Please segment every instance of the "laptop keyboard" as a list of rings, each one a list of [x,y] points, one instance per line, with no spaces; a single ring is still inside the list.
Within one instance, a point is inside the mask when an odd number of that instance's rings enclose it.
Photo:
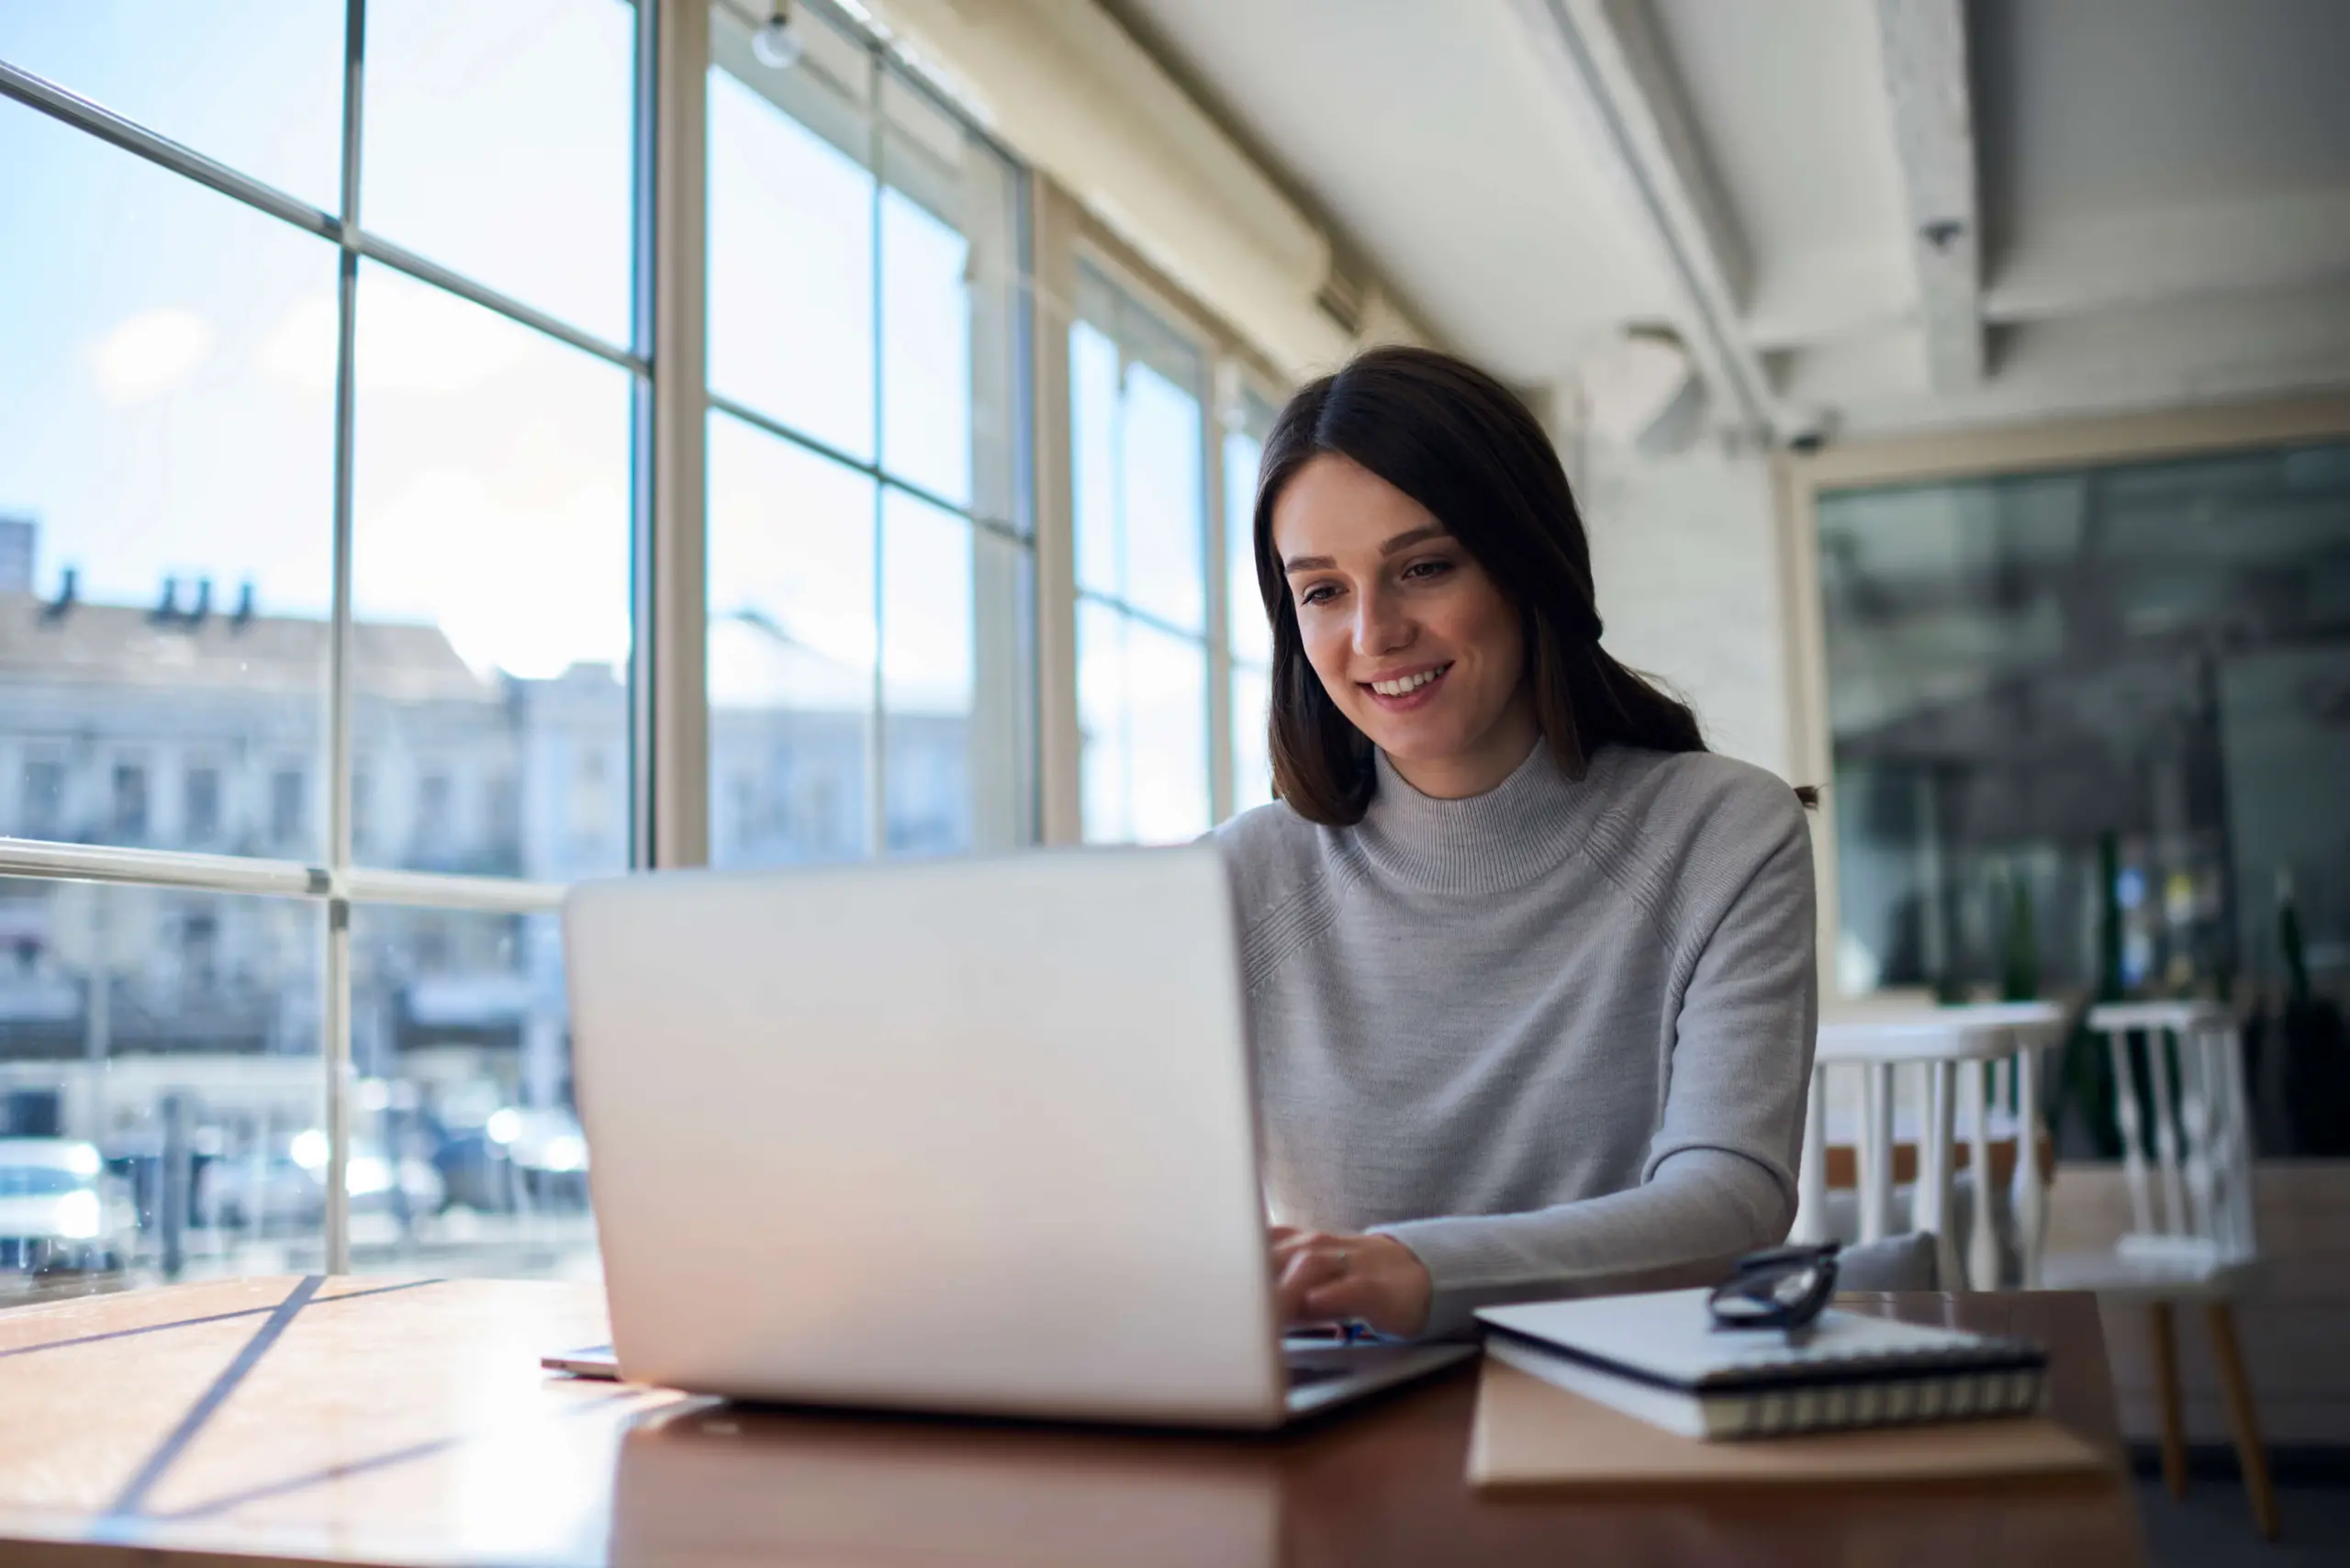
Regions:
[[[1349,1369],[1325,1365],[1307,1365],[1292,1361],[1286,1364],[1287,1384],[1292,1389],[1315,1385],[1348,1375]]]

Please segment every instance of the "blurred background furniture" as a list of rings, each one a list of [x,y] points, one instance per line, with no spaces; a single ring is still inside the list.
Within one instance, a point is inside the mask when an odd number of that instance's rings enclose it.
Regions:
[[[2042,1275],[2048,1288],[2091,1291],[2109,1302],[2143,1304],[2149,1315],[2160,1416],[2164,1479],[2174,1497],[2185,1494],[2187,1475],[2174,1307],[2195,1303],[2204,1309],[2231,1429],[2257,1527],[2266,1539],[2277,1534],[2277,1508],[2255,1404],[2238,1343],[2232,1303],[2260,1263],[2254,1213],[2252,1149],[2240,1031],[2231,1011],[2203,1001],[2100,1004],[2088,1014],[2089,1028],[2105,1041],[2112,1060],[2115,1117],[2121,1137],[2133,1227],[2108,1250],[2061,1253],[2047,1260]]]
[[[1922,1008],[1830,1019],[1819,1028],[1798,1189],[1796,1238],[1874,1244],[1902,1227],[1932,1235],[1941,1288],[1996,1289],[2007,1282],[2031,1288],[2038,1283],[2051,1160],[2041,1119],[2036,1053],[2063,1038],[2065,1014],[2053,1003],[2028,1002]],[[1848,1112],[1834,1091],[1857,1084],[1857,1103]],[[2013,1223],[2010,1238],[2000,1237],[2003,1215]]]

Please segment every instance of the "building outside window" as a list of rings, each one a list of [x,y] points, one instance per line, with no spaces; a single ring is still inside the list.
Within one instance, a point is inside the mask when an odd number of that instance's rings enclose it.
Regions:
[[[274,845],[288,847],[296,846],[305,836],[308,817],[307,778],[299,768],[281,768],[270,775],[270,838]]]
[[[350,785],[351,832],[354,856],[367,854],[374,846],[376,815],[375,779],[368,772],[354,768]]]
[[[145,841],[149,829],[148,770],[138,763],[118,763],[113,767],[109,820],[109,841],[123,844],[137,844]]]
[[[189,767],[183,777],[182,836],[190,845],[203,846],[211,844],[218,834],[220,824],[220,772],[216,767],[203,766]]]
[[[28,760],[22,767],[17,832],[28,838],[59,838],[66,835],[65,785],[66,770],[62,763],[42,759]]]

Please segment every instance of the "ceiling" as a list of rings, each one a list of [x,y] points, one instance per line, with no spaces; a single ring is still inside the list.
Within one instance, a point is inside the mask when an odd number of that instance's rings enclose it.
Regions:
[[[2228,400],[2350,385],[2350,9],[2335,0],[1104,0],[1105,7],[1448,343],[1522,384],[1588,395],[1587,366],[1630,326],[1670,325],[1690,352],[1716,421],[1776,434],[1927,429]]]

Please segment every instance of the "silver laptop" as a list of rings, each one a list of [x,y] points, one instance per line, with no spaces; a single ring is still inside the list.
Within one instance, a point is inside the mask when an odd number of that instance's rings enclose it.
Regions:
[[[549,1365],[741,1398],[957,1413],[1263,1428],[1458,1361],[1471,1348],[1286,1341],[1276,1326],[1231,890],[1216,850],[1190,848],[1071,851],[780,872],[662,874],[578,886],[564,914],[576,1074],[614,1340],[610,1351],[550,1356]]]

